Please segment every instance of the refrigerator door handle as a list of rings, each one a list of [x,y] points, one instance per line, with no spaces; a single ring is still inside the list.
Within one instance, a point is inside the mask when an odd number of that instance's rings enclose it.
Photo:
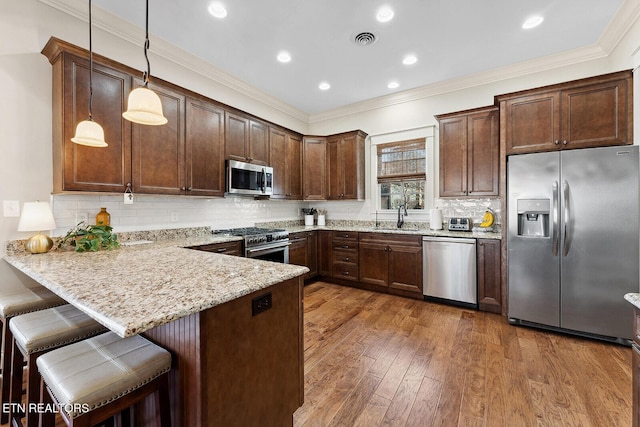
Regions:
[[[557,256],[559,247],[558,230],[559,217],[558,200],[558,181],[554,181],[552,187],[553,191],[552,222],[552,252],[553,256]]]
[[[571,218],[570,203],[569,199],[570,193],[569,185],[567,181],[563,181],[563,196],[564,210],[563,233],[563,239],[564,243],[563,248],[563,256],[567,256],[570,248],[570,234]]]

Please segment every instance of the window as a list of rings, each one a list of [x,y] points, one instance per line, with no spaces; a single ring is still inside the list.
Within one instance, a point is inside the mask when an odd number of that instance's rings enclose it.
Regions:
[[[426,148],[425,139],[418,139],[381,144],[377,144],[377,178],[381,209],[396,209],[406,203],[406,209],[425,209],[426,159]]]

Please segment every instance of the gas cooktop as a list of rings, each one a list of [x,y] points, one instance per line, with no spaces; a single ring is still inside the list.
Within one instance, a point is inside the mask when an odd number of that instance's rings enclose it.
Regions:
[[[245,247],[257,246],[263,244],[279,241],[288,241],[288,232],[283,229],[275,229],[255,227],[247,227],[243,228],[238,228],[219,230],[213,231],[213,234],[224,234],[244,237]]]

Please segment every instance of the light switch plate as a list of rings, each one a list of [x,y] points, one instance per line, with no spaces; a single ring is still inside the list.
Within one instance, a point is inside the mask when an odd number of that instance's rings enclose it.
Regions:
[[[3,200],[3,216],[6,217],[19,217],[20,215],[20,202],[17,200]]]

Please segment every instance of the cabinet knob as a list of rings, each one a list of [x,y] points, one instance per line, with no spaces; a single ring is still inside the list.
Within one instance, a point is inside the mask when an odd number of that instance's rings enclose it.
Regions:
[[[568,143],[568,140],[563,140],[562,144],[565,145],[569,144]]]
[[[188,188],[187,186],[187,191],[192,191],[192,187],[190,185]]]
[[[554,143],[555,145],[559,145],[559,140],[555,140]]]
[[[344,271],[343,274],[344,275],[348,276],[349,274],[349,272],[348,271]]]
[[[349,262],[350,258],[349,257],[345,257],[344,256],[343,261],[348,262]]]
[[[181,187],[181,191],[186,191],[186,189],[183,185],[183,187]]]

